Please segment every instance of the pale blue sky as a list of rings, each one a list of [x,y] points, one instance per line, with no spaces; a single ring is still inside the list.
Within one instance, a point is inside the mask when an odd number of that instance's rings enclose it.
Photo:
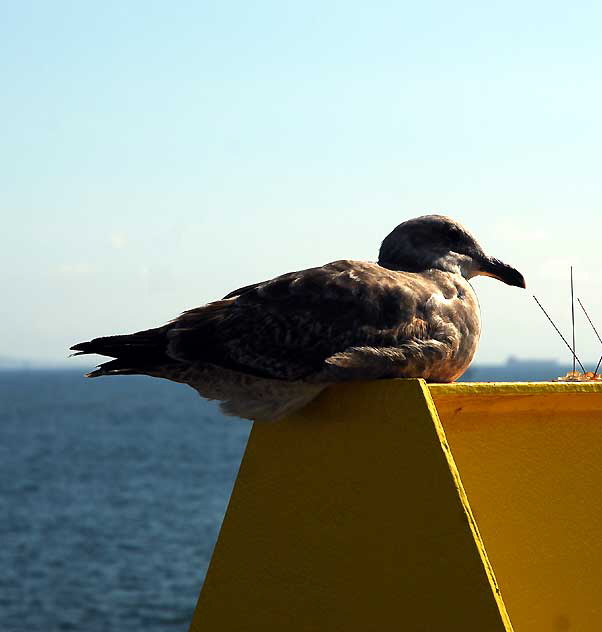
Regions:
[[[599,255],[602,238],[602,39],[602,5],[598,2],[330,2],[145,2],[5,2],[0,25],[2,151],[0,158],[0,199],[2,216],[0,354],[68,365],[82,359],[65,360],[68,345],[96,336],[148,328],[246,283],[340,258],[375,259],[380,241],[399,221],[428,212],[445,212],[463,221],[489,252],[522,270],[529,284],[529,293],[482,278],[474,282],[483,309],[484,327],[478,361],[503,361],[507,356],[564,358],[568,356],[530,297],[535,291],[567,331],[569,321],[568,266],[574,264],[578,291],[602,330],[602,275]],[[579,347],[587,360],[600,356],[600,346],[580,320]]]

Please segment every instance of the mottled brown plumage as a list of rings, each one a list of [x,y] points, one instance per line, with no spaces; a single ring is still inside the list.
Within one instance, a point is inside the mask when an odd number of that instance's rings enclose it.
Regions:
[[[329,384],[347,380],[421,376],[431,381],[450,382],[460,376],[470,364],[480,336],[480,318],[477,300],[468,279],[478,274],[493,276],[509,284],[524,287],[524,279],[515,269],[485,255],[472,236],[456,222],[444,216],[424,216],[401,224],[383,241],[378,263],[344,260],[297,272],[235,290],[221,300],[186,312],[166,326],[130,335],[100,338],[71,347],[81,353],[97,353],[116,358],[91,373],[91,377],[110,374],[147,374],[189,384],[205,397],[221,400],[224,412],[248,418],[277,419],[306,404]]]

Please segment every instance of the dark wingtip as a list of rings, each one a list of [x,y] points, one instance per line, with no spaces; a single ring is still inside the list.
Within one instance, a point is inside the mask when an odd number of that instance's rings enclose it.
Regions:
[[[81,353],[85,353],[86,351],[86,347],[91,343],[87,342],[81,342],[83,343],[78,343],[69,348],[72,351],[76,351]]]

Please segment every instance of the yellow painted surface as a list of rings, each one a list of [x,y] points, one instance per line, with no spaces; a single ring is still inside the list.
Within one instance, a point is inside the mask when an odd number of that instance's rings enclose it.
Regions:
[[[602,384],[574,383],[492,384],[431,385],[430,389],[435,402],[489,557],[496,574],[508,612],[516,632],[600,632],[602,628]]]
[[[190,630],[194,632],[245,632],[283,630],[290,632],[507,632],[511,630],[429,391],[421,380],[397,380],[341,385],[328,391],[302,412],[282,422],[254,426]]]

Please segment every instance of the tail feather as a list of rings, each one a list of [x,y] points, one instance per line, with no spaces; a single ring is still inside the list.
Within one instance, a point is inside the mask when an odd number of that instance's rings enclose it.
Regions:
[[[102,337],[73,345],[70,350],[77,352],[71,355],[97,354],[115,358],[113,360],[103,363],[95,370],[87,374],[86,377],[95,377],[111,374],[129,374],[146,373],[154,367],[163,365],[169,360],[166,355],[166,340],[165,335],[167,327],[166,326],[130,334]]]
[[[163,351],[165,347],[165,327],[160,327],[131,334],[102,337],[73,345],[70,350],[78,352],[72,355],[92,354],[105,355],[110,357],[119,358],[128,355],[136,355],[141,351]]]
[[[85,374],[85,377],[92,378],[107,375],[140,374],[143,370],[143,367],[133,368],[130,362],[125,362],[119,359],[115,359],[104,363],[98,366],[95,370]]]

